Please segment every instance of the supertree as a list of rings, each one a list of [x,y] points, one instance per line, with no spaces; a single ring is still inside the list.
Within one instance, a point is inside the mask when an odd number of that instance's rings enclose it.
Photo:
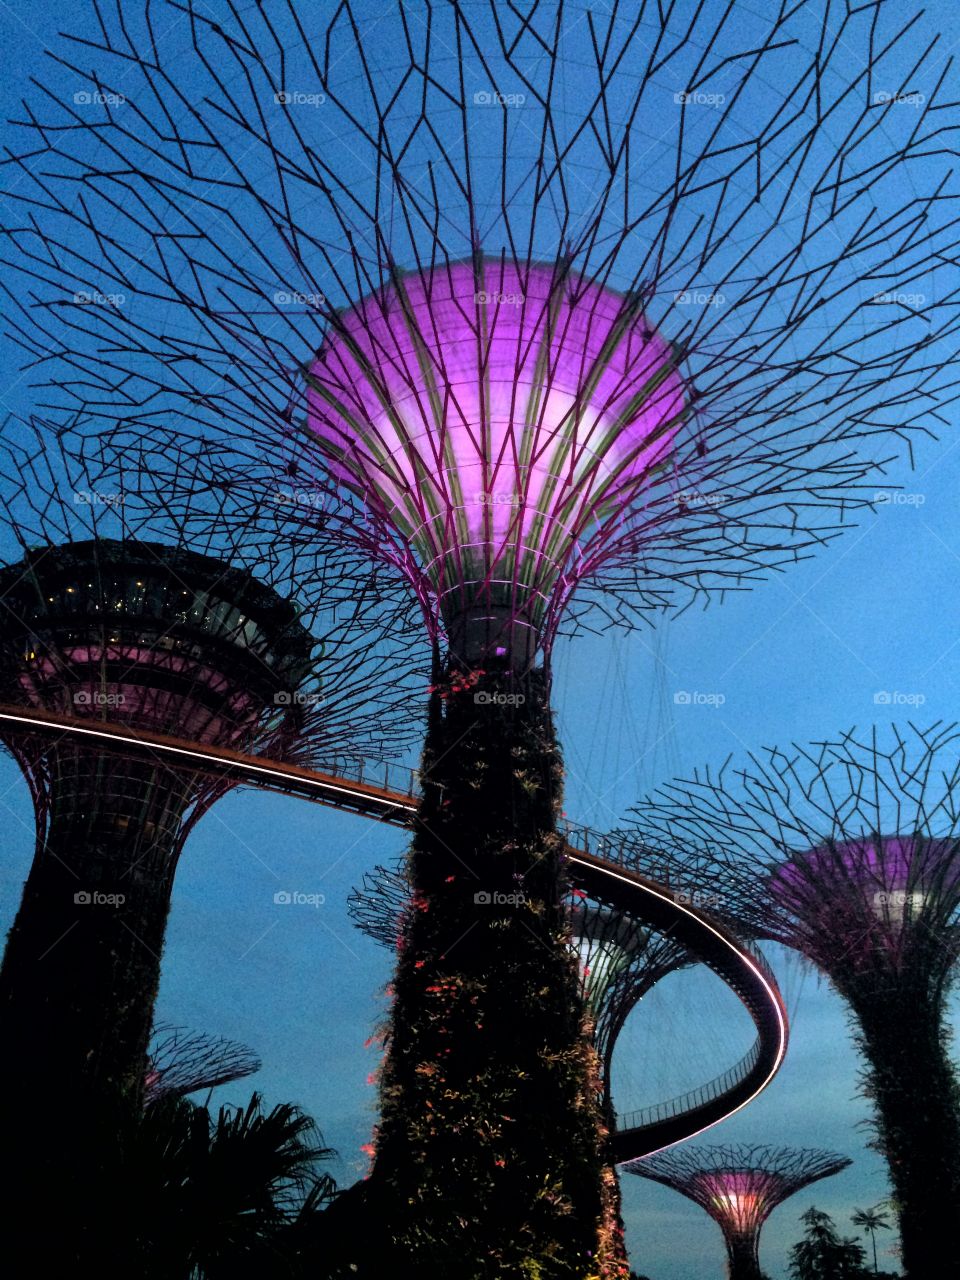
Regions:
[[[569,943],[577,957],[580,989],[600,1063],[604,1105],[608,1124],[616,1123],[611,1087],[613,1051],[619,1034],[632,1010],[659,981],[691,961],[686,947],[666,933],[657,932],[619,908],[586,895],[583,890],[573,890],[567,901]],[[368,936],[389,949],[402,948],[406,933],[406,918],[413,908],[412,891],[406,867],[402,864],[392,867],[378,866],[363,876],[362,884],[348,898],[348,913],[357,927]]]
[[[835,1174],[852,1164],[848,1158],[817,1150],[742,1145],[738,1146],[682,1147],[625,1165],[626,1171],[673,1188],[702,1207],[721,1226],[727,1251],[729,1280],[762,1280],[759,1259],[759,1235],[768,1217],[781,1202],[815,1181]]]
[[[152,1041],[148,1054],[144,1090],[144,1104],[149,1107],[164,1098],[181,1097],[242,1079],[259,1071],[262,1063],[258,1055],[246,1046],[237,1042],[203,1033],[191,1032],[179,1027],[161,1025],[154,1027]]]
[[[932,1276],[950,1253],[952,1210],[960,1200],[960,1091],[950,1054],[945,1008],[960,944],[960,729],[940,723],[926,730],[914,727],[862,734],[852,730],[822,743],[768,749],[736,767],[730,763],[669,784],[635,810],[635,827],[645,847],[656,842],[658,857],[681,863],[690,882],[710,886],[737,927],[755,937],[773,940],[798,951],[824,973],[847,1004],[865,1067],[865,1089],[873,1105],[876,1145],[888,1162],[902,1238],[904,1264],[910,1277]]]
[[[147,435],[161,445],[171,412],[217,456],[207,481],[241,495],[237,508],[325,554],[340,541],[362,549],[419,602],[437,657],[411,870],[415,905],[398,967],[376,1158],[358,1222],[376,1221],[397,1265],[423,1273],[578,1275],[617,1264],[595,1071],[566,933],[561,842],[555,833],[562,770],[548,702],[550,651],[563,621],[619,621],[749,583],[837,533],[901,433],[937,426],[955,395],[951,365],[958,325],[956,197],[943,158],[951,148],[945,65],[914,19],[893,26],[889,6],[780,6],[745,16],[741,6],[682,3],[595,15],[559,5],[404,5],[370,19],[345,1],[321,32],[297,5],[172,2],[98,9],[99,33],[58,58],[46,96],[26,105],[15,195],[25,213],[7,228],[10,261],[36,283],[13,297],[27,359],[45,369],[53,403],[115,420],[108,447],[121,462]],[[267,496],[285,484],[296,492],[281,514]]]
[[[135,746],[140,731],[302,763],[346,767],[363,751],[396,749],[406,740],[410,716],[409,695],[386,690],[380,674],[390,648],[365,617],[370,604],[338,576],[327,607],[303,614],[276,589],[293,570],[288,557],[264,562],[257,546],[225,531],[209,543],[187,542],[176,519],[161,520],[153,502],[142,508],[136,487],[109,492],[95,488],[82,464],[82,444],[37,424],[10,421],[0,439],[0,535],[23,556],[0,571],[0,703],[25,713],[23,724],[5,716],[0,734],[29,784],[36,816],[36,849],[0,968],[0,1026],[6,1047],[0,1076],[10,1161],[50,1152],[37,1134],[37,1113],[50,1114],[50,1098],[62,1099],[75,1132],[97,1135],[127,1103],[137,1112],[144,1098],[149,1038],[174,875],[185,841],[200,817],[237,781]],[[108,753],[97,739],[45,728],[33,711],[88,723],[107,720],[128,730],[129,747]]]

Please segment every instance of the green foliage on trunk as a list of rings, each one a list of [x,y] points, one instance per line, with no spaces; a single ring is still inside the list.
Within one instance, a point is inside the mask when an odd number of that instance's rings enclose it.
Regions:
[[[942,1260],[956,1252],[954,1221],[960,1200],[960,1091],[950,1053],[941,992],[931,997],[926,983],[910,984],[909,974],[900,974],[896,983],[861,983],[846,993],[856,1015],[855,1033],[865,1057],[864,1091],[873,1104],[874,1146],[887,1160],[894,1196],[893,1202],[900,1230],[905,1274],[913,1280],[924,1280],[941,1272]]]
[[[479,1280],[493,1277],[555,1280],[626,1274],[625,1264],[615,1261],[617,1231],[597,1086],[595,1055],[586,1034],[576,969],[567,938],[563,844],[555,829],[562,788],[562,767],[542,676],[536,672],[518,683],[503,675],[454,676],[435,693],[424,759],[424,791],[410,859],[414,899],[399,953],[386,1059],[381,1078],[381,1118],[367,1203],[376,1206],[368,1228],[380,1232],[385,1259],[411,1276]]]

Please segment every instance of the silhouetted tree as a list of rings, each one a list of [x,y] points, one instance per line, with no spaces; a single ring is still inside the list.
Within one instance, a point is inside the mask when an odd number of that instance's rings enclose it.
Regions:
[[[879,1205],[871,1209],[865,1210],[855,1210],[850,1219],[853,1225],[861,1227],[870,1237],[872,1245],[875,1277],[879,1274],[878,1269],[876,1238],[876,1231],[890,1228],[889,1218]]]
[[[804,1239],[793,1246],[790,1252],[790,1275],[793,1280],[859,1280],[866,1275],[864,1250],[855,1239],[841,1238],[833,1220],[828,1214],[811,1207],[800,1217],[806,1228]]]
[[[81,1160],[71,1166],[73,1177],[61,1190],[62,1224],[48,1237],[38,1237],[34,1225],[26,1225],[33,1238],[32,1256],[41,1260],[33,1274],[76,1274],[82,1269],[104,1280],[136,1276],[146,1280],[297,1280],[306,1275],[314,1229],[337,1188],[332,1178],[317,1167],[330,1154],[311,1118],[293,1104],[281,1104],[265,1113],[258,1093],[243,1107],[221,1107],[216,1114],[181,1097],[163,1098],[105,1137],[97,1161],[91,1155],[84,1179]],[[318,1274],[315,1260],[309,1274]]]

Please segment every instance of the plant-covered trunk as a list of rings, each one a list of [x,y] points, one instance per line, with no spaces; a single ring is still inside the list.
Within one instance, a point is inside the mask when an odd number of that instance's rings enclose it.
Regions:
[[[424,789],[411,855],[413,902],[399,954],[387,1054],[381,1078],[381,1117],[367,1202],[378,1207],[369,1227],[382,1229],[394,1273],[463,1280],[627,1275],[616,1227],[615,1181],[606,1156],[596,1057],[584,1028],[584,1011],[566,924],[563,842],[555,830],[563,773],[541,673],[517,682],[504,675],[474,674],[453,677],[434,699],[424,761]]]
[[[756,1234],[731,1234],[725,1236],[728,1260],[728,1280],[763,1280],[758,1254],[758,1239]]]
[[[913,983],[901,973],[895,983],[863,982],[863,989],[847,993],[857,1018],[859,1037],[867,1063],[865,1090],[874,1103],[876,1144],[887,1160],[899,1219],[904,1271],[909,1280],[927,1280],[948,1274],[946,1260],[956,1258],[955,1221],[960,1201],[960,1093],[955,1070],[948,1055],[948,1042],[939,992],[931,998],[928,983]]]

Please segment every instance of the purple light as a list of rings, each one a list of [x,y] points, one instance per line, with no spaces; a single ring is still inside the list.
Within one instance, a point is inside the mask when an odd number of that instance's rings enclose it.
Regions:
[[[771,1177],[765,1171],[732,1170],[728,1171],[703,1171],[692,1180],[701,1202],[711,1215],[729,1230],[737,1234],[749,1234],[755,1231],[776,1205],[776,1200],[770,1197]]]
[[[825,844],[791,857],[770,875],[770,891],[780,906],[796,918],[806,934],[839,943],[857,930],[862,938],[884,946],[894,957],[900,953],[909,924],[923,915],[949,915],[960,901],[960,842],[917,836],[868,837],[839,844]]]
[[[114,645],[79,645],[63,647],[55,660],[42,656],[31,658],[18,678],[26,704],[49,709],[51,705],[76,718],[109,718],[117,723],[163,733],[174,731],[179,736],[207,744],[226,745],[243,742],[258,722],[261,708],[257,699],[246,690],[235,688],[223,674],[195,660],[143,646],[118,643]],[[128,673],[128,678],[104,679],[105,666]],[[66,686],[63,681],[64,664],[76,678]]]
[[[673,349],[650,329],[635,301],[544,264],[522,268],[486,259],[398,277],[393,284],[340,315],[309,371],[308,420],[337,478],[362,498],[374,520],[386,523],[398,539],[391,557],[411,578],[429,615],[438,614],[447,626],[475,610],[488,626],[504,618],[541,632],[548,609],[559,610],[582,577],[597,570],[606,549],[649,486],[651,473],[666,462],[688,401]]]

